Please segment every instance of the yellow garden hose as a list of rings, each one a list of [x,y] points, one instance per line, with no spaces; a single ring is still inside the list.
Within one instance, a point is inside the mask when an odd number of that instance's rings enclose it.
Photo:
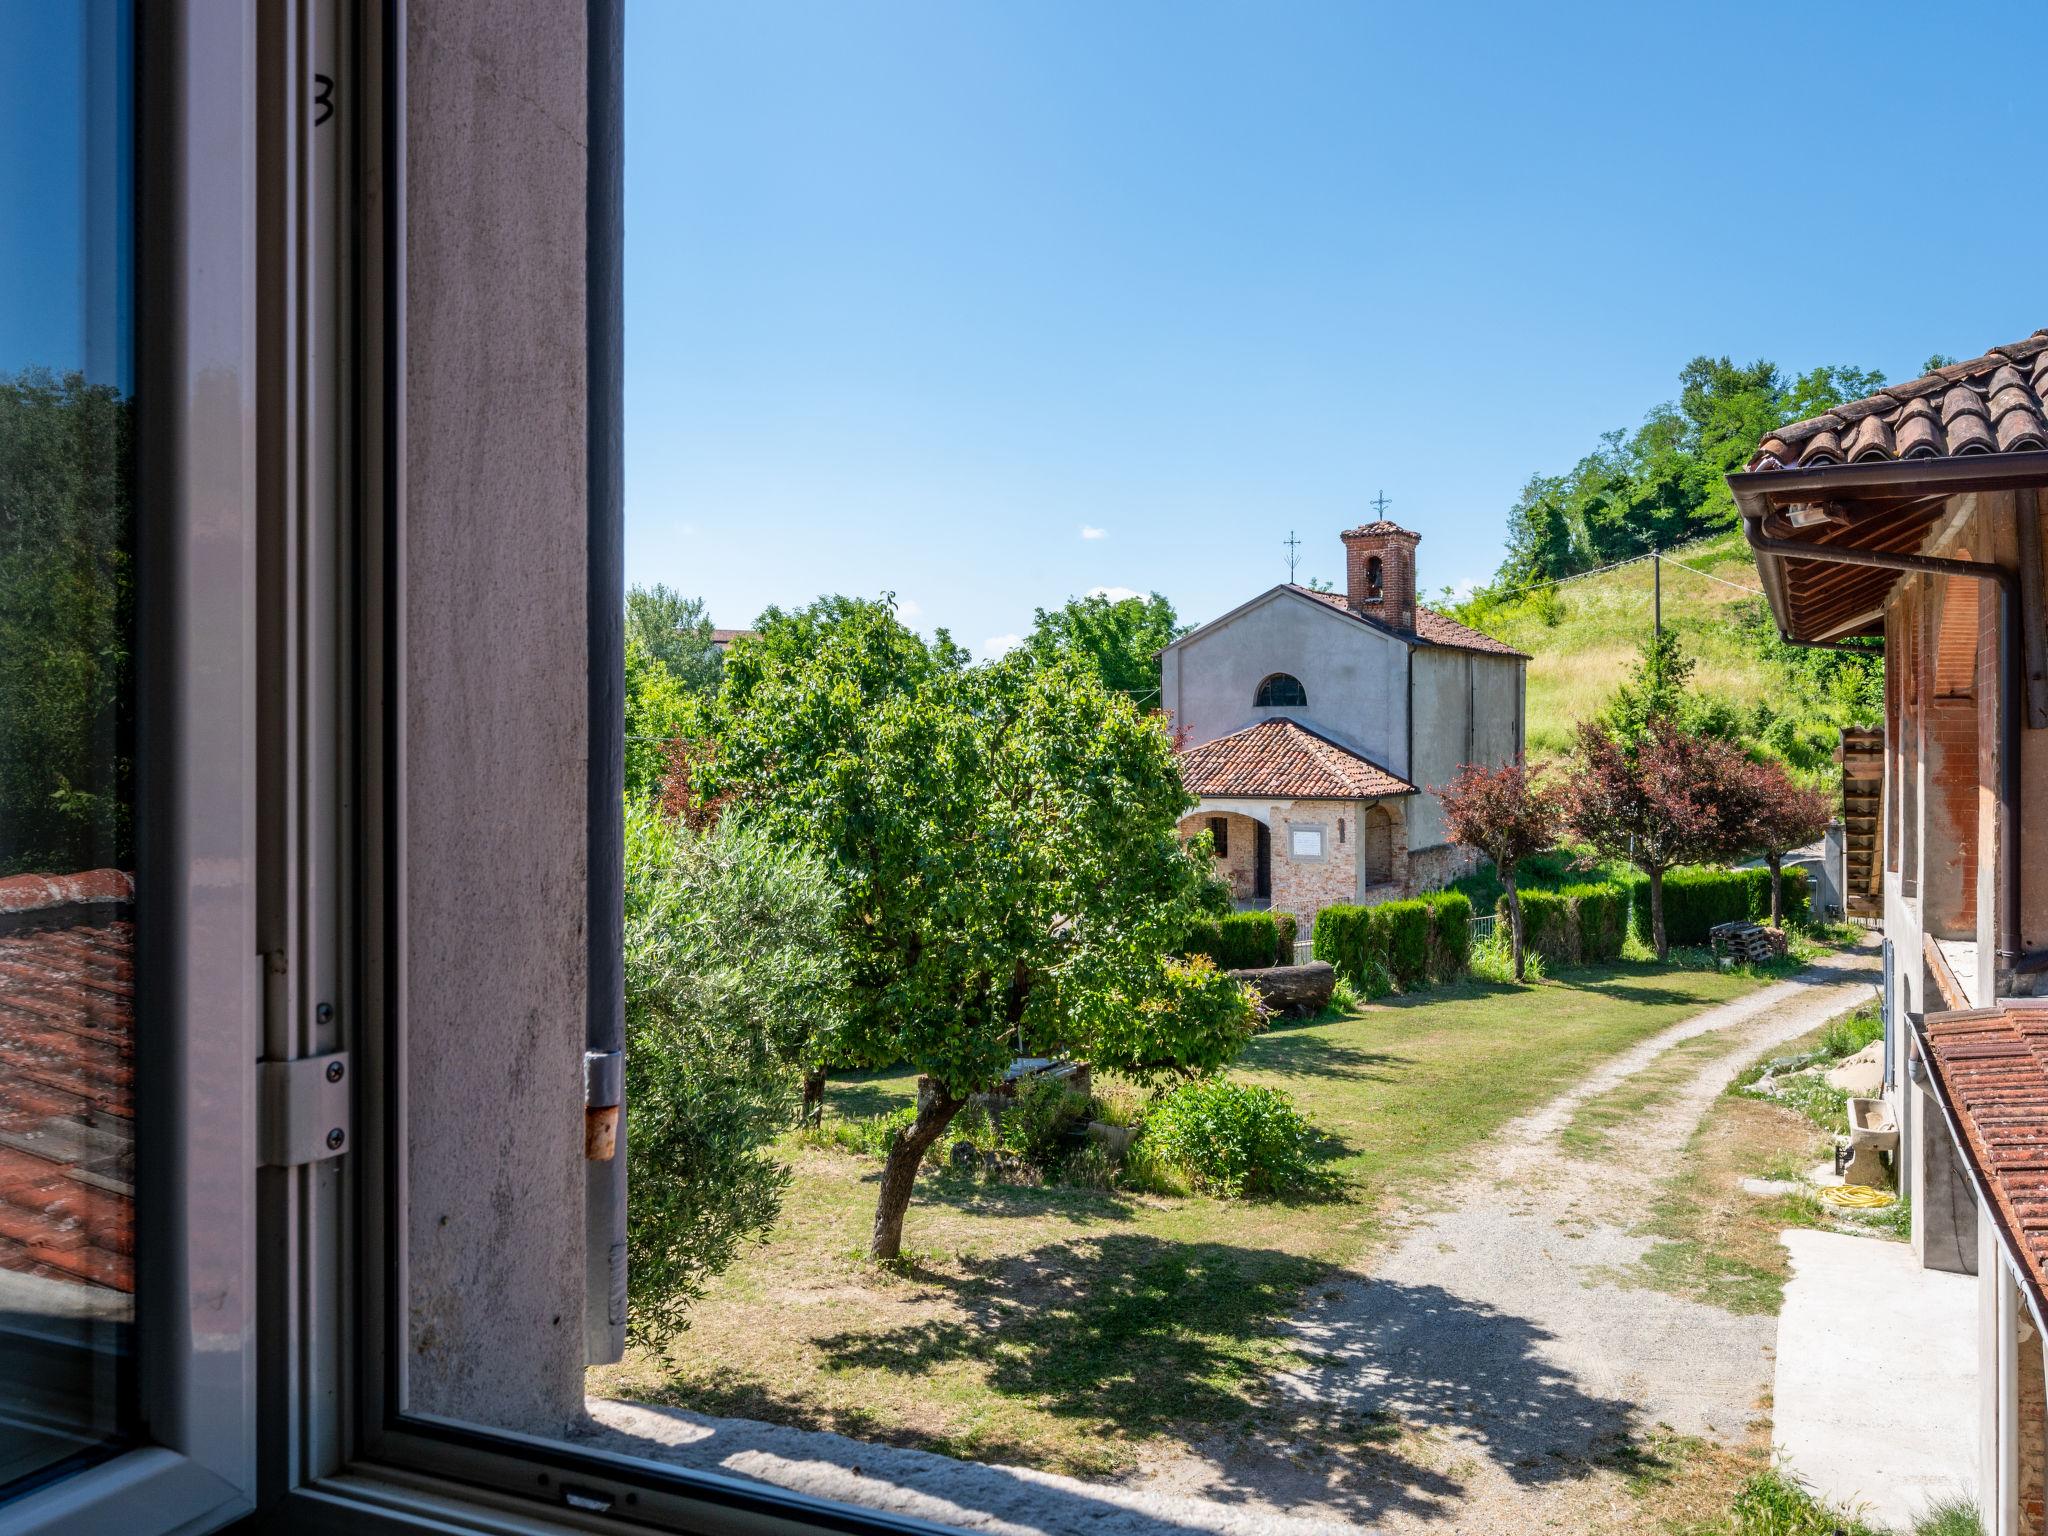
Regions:
[[[1837,1206],[1847,1208],[1882,1208],[1895,1203],[1896,1196],[1889,1191],[1861,1185],[1843,1185],[1836,1187],[1824,1187],[1819,1192],[1821,1199]]]

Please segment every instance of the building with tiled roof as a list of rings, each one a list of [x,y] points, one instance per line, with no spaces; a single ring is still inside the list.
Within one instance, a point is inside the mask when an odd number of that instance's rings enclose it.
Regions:
[[[1162,699],[1180,740],[1183,781],[1201,803],[1183,823],[1184,833],[1210,832],[1218,865],[1242,904],[1272,904],[1308,924],[1325,904],[1381,900],[1439,886],[1470,864],[1448,841],[1436,794],[1467,763],[1497,764],[1520,756],[1525,731],[1525,654],[1417,602],[1416,533],[1383,519],[1344,532],[1347,584],[1338,592],[1282,582],[1181,637],[1162,652]]]
[[[1885,728],[1869,783],[1874,842],[1851,900],[1880,912],[1886,945],[1883,1101],[1897,1130],[1896,1185],[1911,1201],[1911,1245],[1924,1267],[1976,1275],[1979,1353],[1952,1361],[1955,1373],[1975,1372],[1980,1408],[1977,1484],[1986,1531],[2043,1530],[2048,1498],[2048,1113],[2048,590],[2043,494],[2048,490],[2048,330],[1765,434],[1744,471],[1728,476],[1779,632],[1790,643],[1882,649]]]

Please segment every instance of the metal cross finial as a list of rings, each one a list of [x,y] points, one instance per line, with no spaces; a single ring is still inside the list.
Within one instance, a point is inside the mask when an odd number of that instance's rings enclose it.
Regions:
[[[1384,519],[1385,509],[1391,504],[1390,499],[1386,497],[1382,489],[1371,503],[1380,518]]]
[[[1283,544],[1287,551],[1287,562],[1290,583],[1294,582],[1298,561],[1298,550],[1300,542],[1292,529]]]

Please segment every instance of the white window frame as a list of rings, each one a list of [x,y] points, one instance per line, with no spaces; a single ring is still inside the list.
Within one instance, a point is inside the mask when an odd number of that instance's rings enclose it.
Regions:
[[[137,7],[136,189],[138,626],[136,1379],[143,1444],[0,1506],[0,1533],[206,1530],[257,1507],[258,1313],[256,1058],[262,1049],[263,973],[257,950],[255,714],[260,672],[254,624],[259,490],[253,405],[257,378],[253,204],[257,152],[254,0],[189,0]]]

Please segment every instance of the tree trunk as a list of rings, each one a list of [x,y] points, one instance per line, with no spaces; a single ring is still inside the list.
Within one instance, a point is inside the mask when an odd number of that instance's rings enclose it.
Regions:
[[[1781,856],[1777,851],[1766,854],[1766,860],[1771,876],[1771,896],[1770,921],[1772,927],[1782,927],[1781,878]]]
[[[1252,986],[1266,1008],[1275,1013],[1311,1016],[1320,1012],[1331,1000],[1336,979],[1334,969],[1328,963],[1318,961],[1307,964],[1233,970],[1225,973]]]
[[[1652,868],[1648,873],[1651,906],[1653,946],[1659,962],[1667,962],[1669,957],[1669,947],[1666,935],[1663,905],[1663,886],[1664,872],[1662,868]]]
[[[1523,913],[1511,867],[1503,882],[1508,901],[1513,975],[1518,984],[1525,980],[1524,938]]]
[[[884,1163],[871,1239],[870,1258],[890,1262],[900,1257],[903,1222],[923,1156],[967,1101],[963,1098],[953,1098],[935,1085],[927,1098],[920,1104],[913,1125],[897,1132]]]
[[[807,1071],[803,1081],[800,1126],[821,1125],[827,1079],[827,1067],[817,1066]]]

